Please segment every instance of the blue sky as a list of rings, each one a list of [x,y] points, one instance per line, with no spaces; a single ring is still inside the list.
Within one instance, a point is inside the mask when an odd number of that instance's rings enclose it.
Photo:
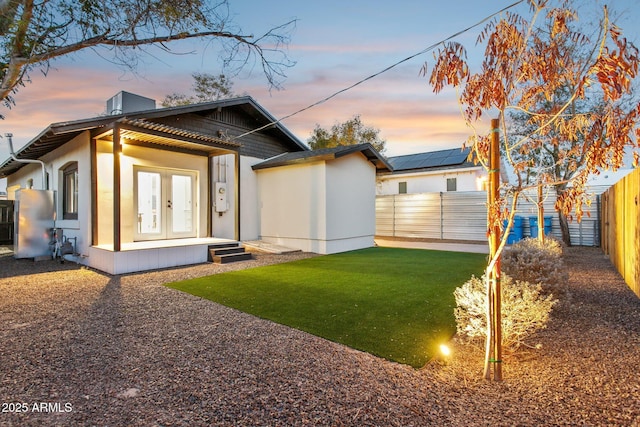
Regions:
[[[297,64],[288,71],[283,90],[270,92],[258,66],[234,78],[234,92],[252,96],[276,117],[286,116],[422,50],[436,42],[472,25],[516,0],[496,0],[481,2],[474,0],[452,0],[445,2],[409,0],[392,2],[372,0],[272,1],[230,0],[234,21],[247,33],[260,35],[272,27],[294,19],[298,20],[289,45],[289,55]],[[187,93],[192,83],[191,72],[221,73],[216,42],[171,45],[180,55],[170,55],[150,47],[134,73],[124,71],[89,51],[56,61],[46,78],[36,71],[32,75],[33,82],[17,94],[17,106],[10,110],[2,109],[6,119],[0,122],[0,133],[13,132],[15,147],[20,147],[34,137],[50,123],[92,117],[103,113],[106,99],[123,90],[154,98],[159,103],[168,93]],[[469,133],[461,117],[454,92],[450,90],[435,96],[420,70],[425,61],[433,61],[432,53],[425,53],[321,105],[284,121],[285,126],[305,142],[316,124],[327,127],[360,114],[364,123],[379,128],[381,137],[387,140],[387,155],[392,156],[461,146]],[[614,8],[625,11],[639,10],[640,0],[613,0]],[[629,25],[636,23],[633,13],[621,18],[621,26],[632,40],[636,38]],[[472,49],[480,27],[456,39]],[[0,158],[6,158],[6,142],[0,139]]]

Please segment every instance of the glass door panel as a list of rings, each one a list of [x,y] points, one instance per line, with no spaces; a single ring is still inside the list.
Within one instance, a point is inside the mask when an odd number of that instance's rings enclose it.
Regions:
[[[170,231],[171,237],[186,235],[192,235],[194,230],[193,212],[194,202],[193,204],[194,192],[194,180],[191,174],[187,175],[177,174],[171,174],[171,197],[168,202],[169,209],[169,213],[171,217],[171,224]]]
[[[161,237],[163,226],[163,210],[161,205],[162,201],[161,174],[157,172],[137,171],[137,225],[136,234],[142,238],[156,238]]]
[[[138,241],[164,239],[195,237],[197,230],[196,226],[197,210],[196,196],[197,172],[162,169],[135,168],[134,197],[135,202],[136,224],[134,239]]]

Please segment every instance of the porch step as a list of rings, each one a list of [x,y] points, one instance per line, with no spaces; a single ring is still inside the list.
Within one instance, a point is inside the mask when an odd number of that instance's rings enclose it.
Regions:
[[[252,259],[252,254],[245,251],[245,247],[241,247],[239,243],[235,242],[236,243],[226,243],[211,245],[208,246],[209,253],[208,257],[210,262],[218,263],[222,264],[227,263]]]

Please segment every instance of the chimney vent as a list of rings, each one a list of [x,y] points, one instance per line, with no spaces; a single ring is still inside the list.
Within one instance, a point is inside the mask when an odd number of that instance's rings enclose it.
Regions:
[[[131,93],[125,91],[121,91],[115,95],[106,102],[106,111],[107,115],[115,115],[147,110],[151,110],[156,109],[155,100]]]

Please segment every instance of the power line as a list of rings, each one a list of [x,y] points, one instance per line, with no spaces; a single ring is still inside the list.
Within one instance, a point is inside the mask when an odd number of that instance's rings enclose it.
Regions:
[[[494,17],[512,8],[526,0],[519,0],[514,3],[484,18],[476,23],[441,40],[416,53],[409,56],[391,65],[376,73],[364,78],[357,82],[334,93],[324,98],[294,112],[258,128],[252,130],[231,138],[231,140],[238,139],[260,131],[275,125],[287,119],[324,103],[339,95],[348,91],[368,81],[381,75],[402,64],[428,52],[445,43],[483,24]]]

